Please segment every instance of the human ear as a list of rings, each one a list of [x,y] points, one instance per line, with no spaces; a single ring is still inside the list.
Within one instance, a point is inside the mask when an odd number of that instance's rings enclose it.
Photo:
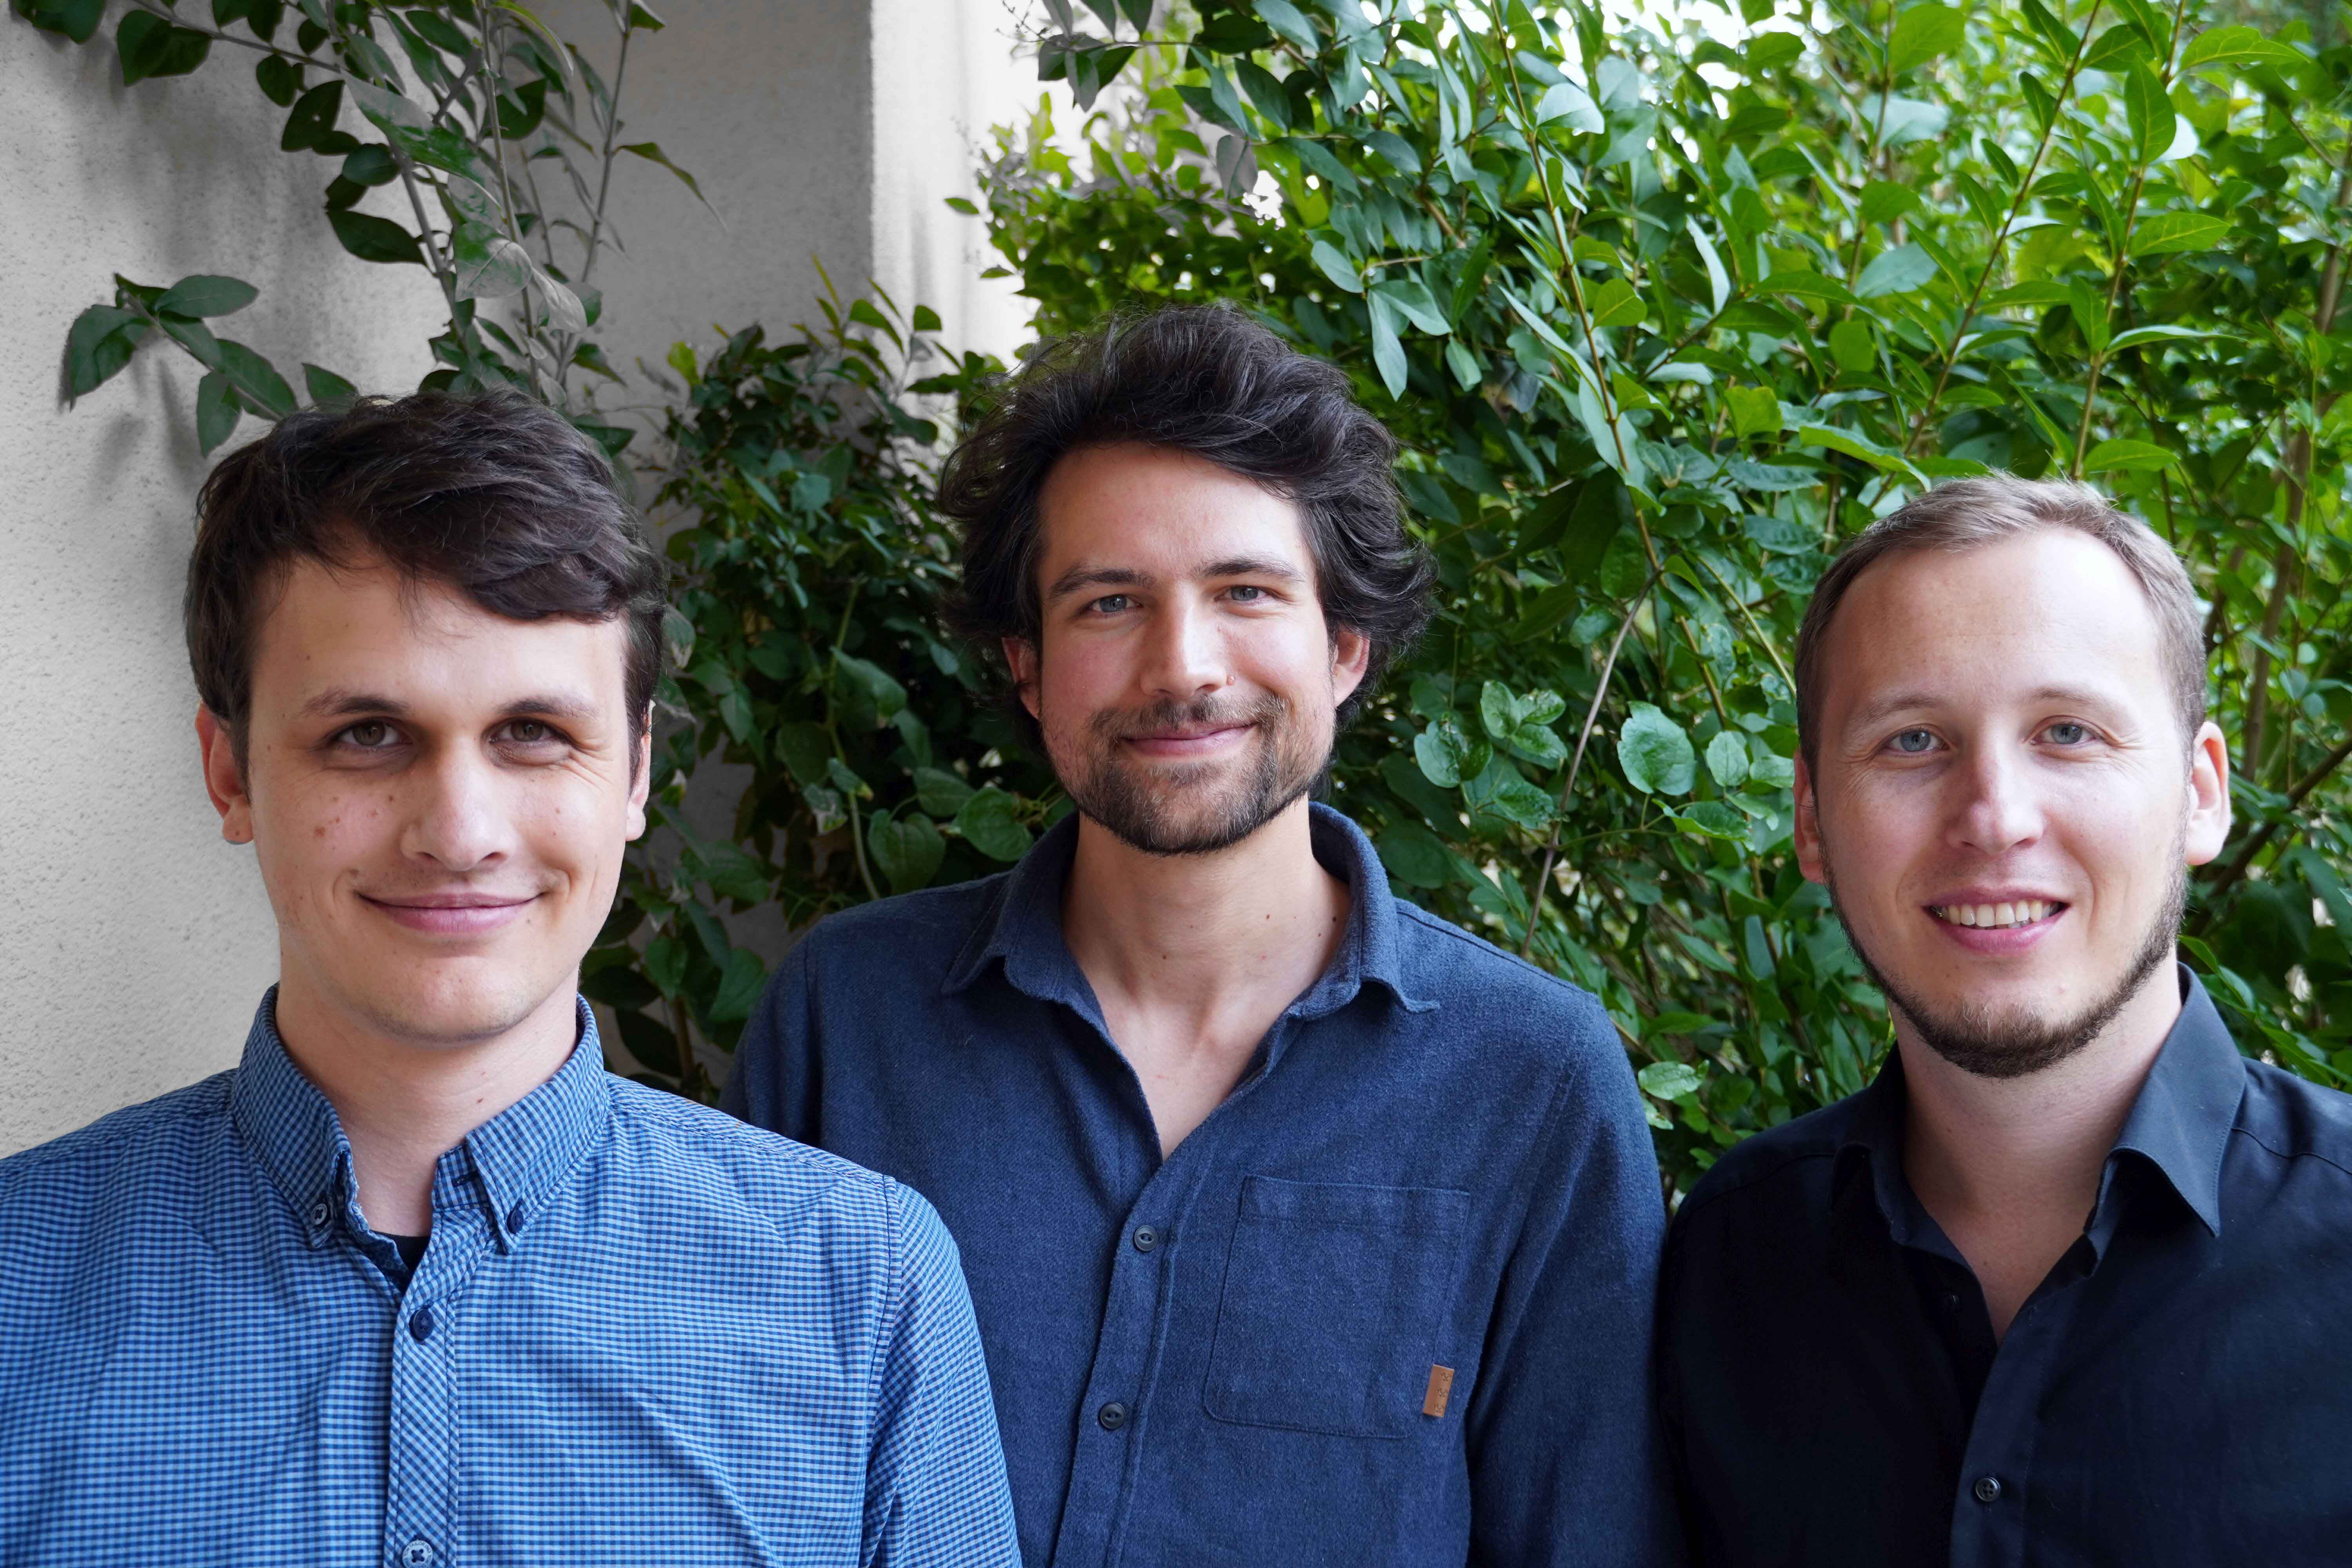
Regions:
[[[2217,725],[2207,721],[2191,742],[2188,784],[2189,809],[2184,833],[2186,862],[2189,865],[2204,865],[2219,856],[2226,841],[2231,821],[2228,743]]]
[[[1801,752],[1794,763],[1792,838],[1801,873],[1808,880],[1826,885],[1829,879],[1817,812],[1817,795],[1810,766]]]
[[[632,767],[632,786],[629,800],[626,839],[633,841],[642,837],[647,826],[646,807],[649,797],[651,733],[653,712],[650,702],[643,718],[643,725],[633,750]]]
[[[1331,639],[1333,695],[1335,706],[1347,700],[1361,684],[1368,670],[1371,646],[1368,637],[1357,630],[1343,627],[1335,631]]]
[[[1001,639],[1001,648],[1024,706],[1034,719],[1039,716],[1037,688],[1038,658],[1034,643],[1024,637],[1006,637]]]
[[[229,729],[207,708],[200,705],[195,717],[195,729],[199,740],[203,771],[209,797],[220,816],[224,840],[235,844],[251,843],[253,837],[251,804],[245,777]]]

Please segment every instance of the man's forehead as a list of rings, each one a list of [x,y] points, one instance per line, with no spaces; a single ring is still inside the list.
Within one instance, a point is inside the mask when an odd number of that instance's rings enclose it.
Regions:
[[[1138,564],[1128,557],[1150,556],[1162,571],[1244,555],[1304,559],[1304,520],[1297,503],[1267,485],[1185,451],[1130,443],[1082,448],[1063,458],[1050,472],[1040,496],[1041,559],[1053,561],[1056,571],[1079,562],[1097,567]]]
[[[2154,608],[2128,568],[2105,544],[2073,531],[2049,530],[1959,551],[1921,550],[1900,552],[1875,563],[1855,580],[1829,626],[1828,682],[1853,718],[1901,706],[2045,700],[2062,695],[2114,701],[2168,700]]]
[[[483,607],[454,584],[398,573],[381,562],[335,564],[305,558],[289,564],[257,628],[254,673],[257,687],[277,686],[280,700],[308,707],[323,694],[354,689],[429,695],[434,688],[478,699],[503,686],[572,693],[575,702],[591,699],[624,672],[627,631],[624,619],[593,622],[562,617],[520,620]]]

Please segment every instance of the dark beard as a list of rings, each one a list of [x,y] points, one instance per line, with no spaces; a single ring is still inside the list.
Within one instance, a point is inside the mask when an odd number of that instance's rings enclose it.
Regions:
[[[1289,704],[1270,694],[1238,710],[1201,700],[1189,704],[1166,701],[1142,710],[1108,710],[1094,715],[1086,728],[1084,756],[1052,759],[1076,807],[1129,847],[1157,856],[1203,855],[1224,849],[1248,837],[1311,790],[1328,761],[1329,741],[1315,754],[1296,731]],[[1215,763],[1163,770],[1155,777],[1121,758],[1119,748],[1128,735],[1181,726],[1204,727],[1247,723],[1255,732],[1244,773],[1205,816],[1191,817],[1179,807],[1198,803],[1197,783],[1212,776]]]
[[[2072,1018],[2053,1023],[2028,1017],[2002,1016],[1967,1002],[1953,1013],[1937,1015],[1892,983],[1862,945],[1838,901],[1833,877],[1828,884],[1833,909],[1867,974],[1928,1047],[1950,1064],[1974,1076],[1996,1079],[2018,1079],[2053,1067],[2093,1043],[2132,1000],[2153,973],[2173,957],[2185,906],[2188,872],[2182,864],[2163,905],[2122,976],[2107,994]]]

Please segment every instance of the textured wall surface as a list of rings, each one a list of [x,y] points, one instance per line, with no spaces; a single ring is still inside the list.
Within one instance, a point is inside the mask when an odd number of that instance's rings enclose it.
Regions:
[[[259,302],[215,326],[289,368],[309,359],[373,390],[408,390],[427,367],[423,344],[440,321],[439,295],[421,269],[364,264],[336,248],[316,213],[329,164],[276,151],[278,114],[252,89],[246,58],[224,47],[196,76],[121,89],[110,47],[75,48],[0,12],[0,1152],[26,1146],[232,1063],[277,960],[271,921],[248,849],[224,844],[201,785],[178,605],[195,490],[205,469],[192,437],[193,364],[153,350],[72,410],[61,404],[61,344],[77,312],[110,297],[112,272],[160,284],[215,270],[258,285]],[[940,197],[970,190],[970,149],[1019,96],[1004,7],[989,0],[677,0],[660,8],[671,26],[635,48],[623,97],[629,140],[652,139],[699,177],[725,226],[651,164],[621,169],[614,205],[627,251],[600,268],[614,362],[659,361],[672,341],[760,320],[781,325],[812,315],[813,255],[849,290],[871,272],[935,304],[959,337],[1004,353],[1022,320],[1003,289],[978,282],[979,225],[945,210]],[[611,51],[602,5],[573,0],[556,7],[558,29]],[[656,400],[641,384],[607,405]],[[905,47],[907,61],[877,67],[876,53]]]

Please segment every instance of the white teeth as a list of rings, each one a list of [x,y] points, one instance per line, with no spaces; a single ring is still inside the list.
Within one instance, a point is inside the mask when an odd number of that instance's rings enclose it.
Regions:
[[[1934,912],[1948,922],[1967,927],[1985,929],[2000,929],[2032,924],[2048,916],[2058,906],[2047,900],[2020,900],[1975,905],[1934,906]]]

